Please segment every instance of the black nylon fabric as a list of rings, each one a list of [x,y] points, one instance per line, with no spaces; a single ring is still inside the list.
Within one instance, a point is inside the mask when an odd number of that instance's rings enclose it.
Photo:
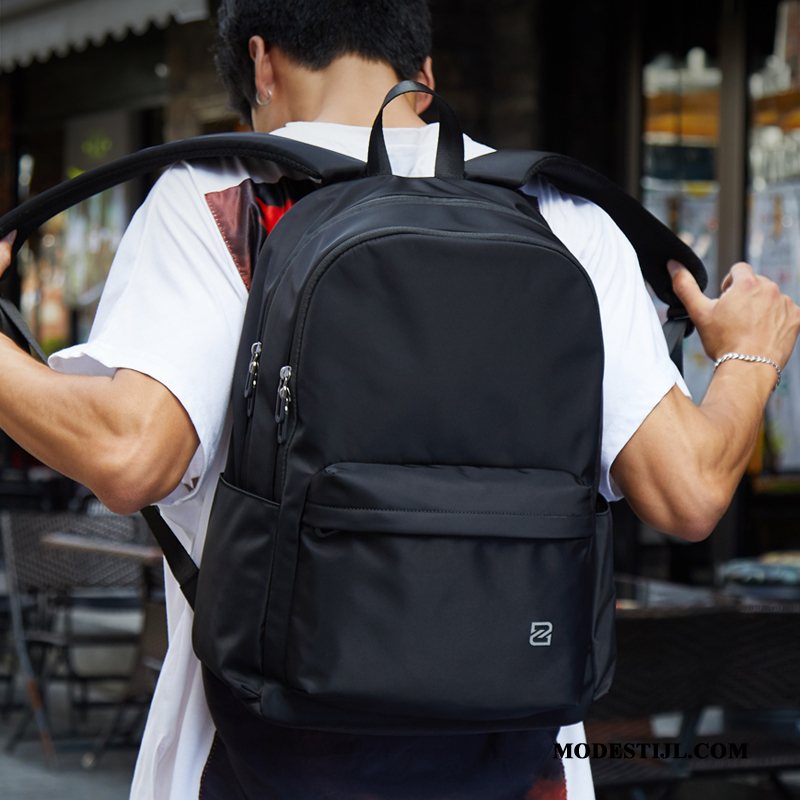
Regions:
[[[225,746],[218,734],[215,734],[211,749],[203,770],[198,796],[199,800],[248,800],[248,795],[244,793]],[[263,792],[258,795],[261,800],[269,800]]]
[[[47,357],[33,335],[20,312],[11,302],[4,298],[0,298],[0,332],[8,337],[19,347],[37,358],[43,363],[47,363]]]
[[[536,151],[522,151],[506,149],[484,155],[469,161],[466,166],[467,175],[472,179],[518,188],[537,177],[543,177],[562,190],[590,200],[605,209],[619,226],[637,251],[644,276],[661,300],[671,307],[671,316],[686,316],[685,308],[673,291],[666,263],[671,258],[680,262],[692,273],[701,289],[705,289],[708,282],[708,275],[701,261],[691,248],[633,198],[610,180],[578,161],[558,154]]]
[[[270,237],[260,258],[246,317],[234,386],[234,428],[230,461],[212,512],[199,584],[194,643],[210,674],[230,687],[242,706],[278,725],[324,731],[388,735],[521,730],[582,720],[595,689],[595,673],[606,676],[610,666],[593,659],[592,641],[603,628],[595,618],[595,564],[607,564],[608,539],[595,539],[603,351],[597,300],[589,277],[548,228],[533,202],[511,190],[457,180],[379,176],[319,190],[299,201]],[[236,390],[252,382],[254,343],[262,346],[254,392]],[[291,397],[287,414],[279,390]]]
[[[576,538],[582,535],[590,536],[594,526],[594,500],[591,487],[578,483],[571,475],[553,470],[514,469],[438,466],[383,465],[370,463],[346,464],[328,466],[313,478],[309,487],[303,522],[316,530],[321,537],[335,534],[337,529],[404,534],[476,535],[499,538],[530,538],[535,530],[539,538]]]

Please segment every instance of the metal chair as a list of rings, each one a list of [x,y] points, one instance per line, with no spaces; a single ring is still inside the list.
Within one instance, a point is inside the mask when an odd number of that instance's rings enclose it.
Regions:
[[[117,705],[117,709],[106,727],[97,738],[92,748],[82,755],[81,764],[86,769],[93,769],[100,758],[115,741],[125,744],[135,745],[144,722],[161,668],[168,644],[163,564],[144,568],[145,585],[142,628],[138,642],[136,659],[124,692]]]
[[[595,704],[586,723],[589,740],[594,743],[674,743],[681,754],[689,754],[700,740],[710,757],[595,759],[592,768],[598,799],[624,789],[632,799],[656,795],[663,800],[670,796],[679,783],[688,779],[727,778],[743,773],[767,774],[780,796],[793,796],[781,780],[780,772],[800,769],[800,603],[753,604],[714,592],[709,605],[670,608],[644,605],[617,616],[618,654],[617,674],[611,692]],[[675,736],[656,735],[651,726],[654,716],[671,713],[680,715],[680,728]],[[723,724],[714,733],[700,732],[701,712],[713,708]],[[746,757],[739,745],[746,745]]]
[[[617,619],[618,659],[614,683],[609,694],[593,705],[586,725],[589,741],[595,744],[659,745],[663,752],[688,752],[695,743],[701,714],[708,701],[712,684],[719,673],[724,647],[717,646],[721,633],[718,623],[724,612],[715,608],[646,609]],[[635,758],[605,758],[592,761],[592,773],[599,798],[607,789],[624,789],[631,798],[646,797],[648,789],[657,790],[662,798],[668,797],[675,786],[688,777],[692,762],[678,757],[656,757],[652,749]],[[673,736],[659,735],[653,727],[653,718],[667,714],[678,720],[678,729]],[[671,751],[665,751],[666,745],[671,745]]]
[[[0,699],[0,719],[5,719],[14,707],[14,692],[16,676],[9,600],[5,585],[5,572],[0,564],[0,685],[2,685],[2,699]]]
[[[80,624],[80,610],[91,609],[105,613],[142,609],[142,568],[133,561],[111,555],[69,550],[46,545],[46,536],[58,533],[70,533],[108,542],[126,544],[143,542],[147,534],[139,519],[108,514],[90,515],[71,513],[7,512],[0,515],[0,529],[7,573],[8,595],[18,670],[25,683],[28,705],[6,745],[8,751],[15,747],[31,721],[35,720],[45,754],[54,754],[53,739],[47,705],[49,684],[56,680],[65,681],[69,700],[71,733],[76,729],[76,711],[83,717],[91,706],[110,704],[89,699],[90,685],[112,681],[126,684],[130,679],[129,668],[111,672],[82,670],[75,656],[84,648],[128,647],[131,655],[139,639],[139,631],[116,628],[112,625],[96,625],[90,629]]]
[[[775,792],[782,797],[797,797],[782,780],[781,772],[800,770],[800,603],[778,602],[767,603],[743,602],[734,613],[726,615],[721,622],[729,628],[726,638],[729,644],[722,669],[710,689],[708,701],[723,710],[724,729],[717,737],[707,737],[711,743],[743,742],[747,747],[747,756],[740,758],[722,758],[697,761],[693,766],[697,775],[759,773],[768,775]]]

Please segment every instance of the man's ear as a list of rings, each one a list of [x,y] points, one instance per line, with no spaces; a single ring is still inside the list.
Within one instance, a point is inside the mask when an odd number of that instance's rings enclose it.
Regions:
[[[421,69],[414,78],[417,82],[421,83],[431,89],[435,89],[435,81],[432,66],[432,59],[429,55],[425,60]],[[433,99],[430,95],[418,93],[414,95],[415,97],[415,112],[418,116],[428,109]]]
[[[249,54],[253,64],[254,85],[256,93],[256,100],[266,101],[270,97],[274,83],[274,74],[270,51],[263,38],[256,35],[250,38],[248,44]]]

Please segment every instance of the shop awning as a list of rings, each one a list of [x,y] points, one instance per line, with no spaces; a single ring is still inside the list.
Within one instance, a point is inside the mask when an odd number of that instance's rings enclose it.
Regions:
[[[130,32],[143,33],[151,23],[164,27],[172,20],[182,23],[205,19],[208,15],[208,0],[2,0],[0,7],[0,70],[9,71],[19,66],[26,66],[34,60],[43,61],[53,55],[64,55],[72,49],[82,49],[91,44],[100,44],[110,37],[121,39]]]

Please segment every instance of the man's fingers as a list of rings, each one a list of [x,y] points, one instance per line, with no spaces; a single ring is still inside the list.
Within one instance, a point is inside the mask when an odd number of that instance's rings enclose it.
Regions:
[[[713,302],[703,294],[693,275],[682,265],[676,261],[670,260],[667,266],[671,276],[673,289],[685,307],[691,319],[695,320],[705,312]]]
[[[2,276],[10,264],[12,256],[12,247],[16,237],[16,231],[12,231],[0,240],[0,277]]]
[[[752,267],[747,262],[738,262],[732,266],[723,284],[726,289],[738,282],[756,281],[756,275]]]

